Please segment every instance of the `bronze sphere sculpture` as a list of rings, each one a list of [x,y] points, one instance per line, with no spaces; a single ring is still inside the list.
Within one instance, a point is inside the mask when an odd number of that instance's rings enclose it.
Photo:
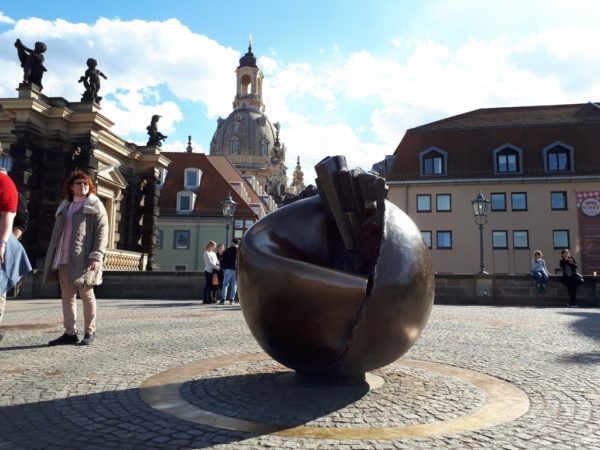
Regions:
[[[244,237],[238,256],[238,286],[243,315],[252,333],[260,345],[273,359],[294,370],[299,376],[313,381],[334,384],[350,384],[362,382],[366,372],[393,362],[413,345],[425,326],[433,304],[434,280],[429,252],[417,227],[407,215],[385,198],[387,192],[384,181],[375,175],[358,170],[347,171],[342,156],[324,159],[316,168],[320,195],[297,201],[278,210],[261,219]]]

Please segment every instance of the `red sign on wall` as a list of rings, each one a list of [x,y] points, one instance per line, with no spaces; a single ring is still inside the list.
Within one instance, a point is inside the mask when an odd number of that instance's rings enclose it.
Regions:
[[[581,261],[580,271],[589,274],[595,272],[600,272],[600,191],[578,191],[576,193],[580,241]]]

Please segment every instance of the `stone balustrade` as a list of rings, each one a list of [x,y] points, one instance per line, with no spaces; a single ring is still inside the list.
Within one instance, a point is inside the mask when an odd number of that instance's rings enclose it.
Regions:
[[[549,285],[544,293],[538,293],[533,279],[528,275],[485,275],[463,274],[436,274],[435,304],[474,304],[504,306],[546,306],[563,307],[568,301],[568,292],[558,276],[551,276]],[[205,280],[203,272],[143,271],[123,271],[116,270],[104,272],[104,283],[95,290],[98,298],[158,299],[201,300]],[[20,293],[23,298],[50,298],[59,296],[57,286],[43,287],[41,283],[43,272],[36,270],[24,278]],[[586,276],[584,284],[578,288],[578,300],[583,307],[600,306],[600,277]]]
[[[146,266],[147,260],[147,255],[143,253],[119,250],[108,250],[105,252],[104,265],[104,271],[143,271]]]

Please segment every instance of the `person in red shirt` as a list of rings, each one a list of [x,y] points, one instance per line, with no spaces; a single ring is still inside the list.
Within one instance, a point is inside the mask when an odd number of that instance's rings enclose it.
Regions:
[[[14,218],[16,214],[18,201],[18,196],[16,186],[10,178],[5,172],[0,170],[0,264],[5,264],[4,256],[6,248],[6,244],[12,231]],[[0,324],[2,321],[6,303],[6,292],[0,292]],[[0,341],[4,338],[5,332],[0,330]]]

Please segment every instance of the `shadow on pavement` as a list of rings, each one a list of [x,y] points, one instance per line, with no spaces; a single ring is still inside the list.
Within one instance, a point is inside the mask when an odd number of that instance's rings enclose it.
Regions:
[[[31,349],[44,348],[49,346],[46,344],[36,344],[34,345],[21,345],[17,346],[7,347],[4,346],[0,347],[0,352],[5,351],[26,350]]]
[[[370,391],[367,383],[357,385],[343,386],[322,385],[303,382],[299,382],[292,371],[268,371],[256,373],[227,376],[200,378],[183,384],[180,393],[187,402],[207,411],[222,415],[273,426],[279,429],[283,429],[300,426],[342,409],[364,397]]]
[[[570,363],[579,364],[600,365],[600,352],[589,352],[585,353],[575,353],[561,356],[560,359],[561,362],[566,362]]]
[[[3,406],[0,410],[0,448],[23,449],[59,448],[66,449],[126,449],[130,450],[169,449],[195,449],[206,448],[221,444],[232,444],[256,437],[261,434],[229,430],[190,422],[165,414],[150,407],[141,399],[139,389],[122,390],[71,396],[67,398],[23,404]],[[231,417],[241,417],[251,420],[283,424],[285,428],[316,419],[357,400],[368,391],[367,386],[331,389],[319,386],[293,388],[289,382],[277,380],[283,373],[257,374],[202,379],[185,383],[181,390],[190,403],[201,404],[202,408]],[[198,399],[193,386],[198,383],[198,389],[208,389],[209,394],[203,394],[204,399]],[[259,387],[258,392],[247,392],[246,388]],[[241,393],[247,396],[232,402]],[[71,376],[85,377],[85,373],[78,373]]]
[[[207,448],[217,444],[238,442],[253,436],[249,434],[223,430],[211,427],[198,425],[170,417],[152,409],[140,399],[138,388],[74,396],[63,399],[0,407],[0,448],[23,449],[61,448],[66,449],[126,449],[130,450]]]
[[[600,310],[596,312],[580,311],[571,311],[563,313],[579,319],[570,326],[578,333],[593,339],[600,341]]]

